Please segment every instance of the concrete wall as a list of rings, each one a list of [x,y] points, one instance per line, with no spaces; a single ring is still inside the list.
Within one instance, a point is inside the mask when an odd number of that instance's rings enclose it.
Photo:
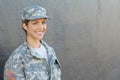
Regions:
[[[52,20],[48,20],[48,30],[45,36],[44,40],[45,40],[54,48],[59,59],[61,63],[62,69],[62,80],[119,80],[120,78],[120,30],[120,5],[120,1],[118,0],[63,0],[65,1],[57,0],[16,0],[0,0],[0,80],[4,79],[3,78],[2,76],[3,72],[4,64],[7,59],[12,52],[17,46],[23,42],[24,38],[23,36],[24,36],[23,32],[21,28],[21,24],[19,16],[19,11],[24,7],[31,5],[40,5],[46,8],[48,12],[48,13],[52,18]]]

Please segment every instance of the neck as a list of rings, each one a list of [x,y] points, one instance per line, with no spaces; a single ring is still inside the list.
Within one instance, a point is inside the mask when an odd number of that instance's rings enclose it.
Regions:
[[[27,37],[26,40],[30,47],[35,48],[39,48],[41,44],[40,45],[40,41],[36,39],[32,39],[29,37]]]

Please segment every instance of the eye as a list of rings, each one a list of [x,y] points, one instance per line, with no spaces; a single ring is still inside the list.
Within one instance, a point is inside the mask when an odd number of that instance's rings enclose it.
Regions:
[[[42,21],[42,24],[46,24],[46,21]]]

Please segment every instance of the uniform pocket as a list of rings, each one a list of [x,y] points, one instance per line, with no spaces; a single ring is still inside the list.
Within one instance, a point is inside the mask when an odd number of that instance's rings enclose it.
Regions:
[[[59,61],[56,59],[55,58],[54,64],[57,68],[61,68],[60,65]]]

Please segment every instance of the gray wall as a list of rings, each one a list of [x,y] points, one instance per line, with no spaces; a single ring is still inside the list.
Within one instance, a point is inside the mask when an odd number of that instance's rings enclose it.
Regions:
[[[52,20],[48,20],[48,30],[45,36],[44,40],[45,40],[54,48],[59,59],[61,63],[62,69],[62,80],[119,80],[120,78],[120,30],[120,4],[120,0],[63,0],[65,1],[57,0],[5,0],[0,0],[0,75],[4,74],[3,73],[3,70],[4,64],[7,59],[12,52],[17,46],[23,42],[24,38],[24,34],[21,28],[21,24],[19,16],[19,11],[24,7],[31,5],[40,5],[46,8],[48,12],[48,13],[52,18]],[[0,78],[0,80],[2,80],[2,76],[1,75]]]

